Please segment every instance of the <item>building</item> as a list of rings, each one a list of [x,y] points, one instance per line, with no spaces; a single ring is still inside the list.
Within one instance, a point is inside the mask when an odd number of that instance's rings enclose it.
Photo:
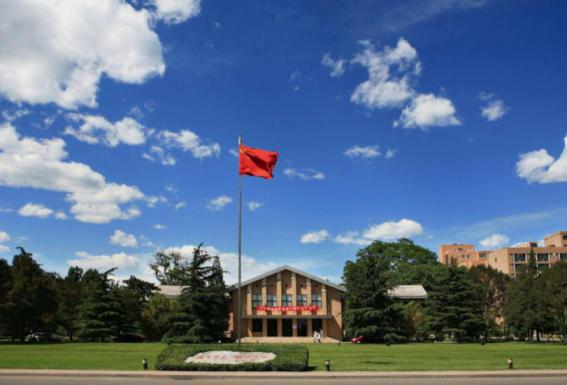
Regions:
[[[240,335],[243,342],[305,342],[312,341],[313,331],[322,331],[323,342],[336,342],[343,338],[344,287],[286,265],[242,282],[241,290],[241,318]],[[427,294],[421,285],[399,285],[391,289],[387,294],[392,298],[405,301],[417,301],[427,299]],[[237,309],[237,288],[233,285],[230,289],[229,323],[227,332],[232,338],[236,338],[235,327],[236,322],[235,309]],[[170,299],[180,295],[183,288],[179,286],[160,286],[160,292]]]
[[[469,267],[477,265],[487,265],[512,276],[524,269],[528,262],[530,251],[535,254],[537,266],[539,270],[547,269],[551,265],[560,261],[567,261],[567,231],[559,231],[544,238],[543,246],[539,246],[537,242],[527,242],[495,250],[483,251],[475,251],[473,245],[463,244],[445,245],[441,245],[439,251],[439,258],[440,262],[447,264],[454,262],[459,265]]]

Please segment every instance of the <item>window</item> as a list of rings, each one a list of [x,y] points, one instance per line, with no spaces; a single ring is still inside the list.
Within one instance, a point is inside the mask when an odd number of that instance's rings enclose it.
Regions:
[[[292,306],[292,295],[287,294],[283,294],[285,295],[282,295],[282,306]]]
[[[560,260],[563,261],[567,261],[567,253],[560,253]]]
[[[267,297],[267,306],[277,306],[277,296],[272,294],[268,294]]]
[[[537,256],[537,261],[543,261],[545,262],[549,260],[549,254],[545,253],[538,253]]]
[[[522,264],[517,264],[513,265],[514,267],[514,271],[518,273],[518,272],[522,272],[526,270],[526,265]]]
[[[253,294],[252,297],[252,308],[254,309],[257,307],[262,305],[262,298],[261,294]]]
[[[567,234],[564,234],[562,237],[563,240],[567,240]]]
[[[320,294],[313,294],[312,297],[312,305],[322,306],[322,298]]]
[[[298,319],[296,320],[297,332],[297,336],[300,337],[306,337],[307,335],[307,319]]]
[[[515,262],[525,262],[526,260],[526,254],[514,254],[513,257]]]
[[[263,320],[261,319],[253,319],[252,322],[252,331],[255,333],[262,333],[263,331]]]
[[[306,306],[307,304],[307,299],[305,295],[303,295],[299,294],[298,296],[297,294],[297,305],[300,306]]]
[[[538,267],[537,265],[538,270],[545,270],[549,269],[549,264],[538,264]]]

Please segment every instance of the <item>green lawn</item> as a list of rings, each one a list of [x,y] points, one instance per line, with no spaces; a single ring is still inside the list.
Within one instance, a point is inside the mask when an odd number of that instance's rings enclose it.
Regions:
[[[410,370],[475,370],[506,369],[506,358],[513,357],[515,369],[550,369],[567,368],[567,345],[554,344],[504,343],[496,343],[483,346],[479,344],[411,344],[390,346],[365,344],[357,345],[345,344],[341,346],[321,344],[309,344],[310,355],[309,364],[316,370],[324,370],[324,360],[331,359],[332,370],[342,371],[351,370],[374,370],[379,371]],[[140,370],[142,358],[148,358],[152,369],[157,356],[166,345],[159,343],[71,343],[69,344],[23,345],[13,344],[0,344],[0,368],[34,368]]]

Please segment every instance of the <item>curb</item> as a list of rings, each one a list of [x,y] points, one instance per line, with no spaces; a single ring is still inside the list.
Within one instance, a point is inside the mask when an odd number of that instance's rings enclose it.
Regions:
[[[195,379],[214,378],[258,378],[275,379],[288,378],[331,379],[362,378],[481,378],[559,377],[567,377],[567,370],[519,370],[479,371],[452,371],[378,372],[227,372],[211,371],[207,372],[141,371],[121,371],[87,370],[11,369],[0,369],[0,377],[82,377],[131,378]]]

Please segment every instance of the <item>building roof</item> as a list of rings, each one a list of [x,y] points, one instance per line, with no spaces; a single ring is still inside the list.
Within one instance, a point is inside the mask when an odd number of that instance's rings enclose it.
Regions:
[[[392,298],[398,299],[409,300],[423,300],[427,299],[427,293],[422,285],[398,285],[390,289],[387,294]]]
[[[292,267],[288,265],[284,265],[277,268],[257,276],[242,282],[240,286],[245,286],[252,283],[272,275],[276,274],[285,270],[288,270],[295,273],[308,278],[312,280],[341,291],[345,293],[345,288],[340,285],[332,283],[325,279],[305,272]],[[235,289],[237,285],[233,285],[230,289]]]
[[[173,297],[178,297],[181,293],[184,287],[185,286],[169,285],[160,285],[158,288],[160,294],[164,295],[164,296],[172,298]]]

